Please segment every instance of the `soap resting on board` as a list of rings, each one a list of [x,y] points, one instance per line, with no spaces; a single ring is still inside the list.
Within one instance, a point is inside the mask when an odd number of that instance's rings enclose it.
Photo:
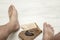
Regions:
[[[31,24],[26,24],[21,27],[24,29],[23,31],[19,33],[19,37],[23,40],[32,40],[36,38],[41,32],[42,34],[42,31],[38,26],[36,23],[29,23]]]

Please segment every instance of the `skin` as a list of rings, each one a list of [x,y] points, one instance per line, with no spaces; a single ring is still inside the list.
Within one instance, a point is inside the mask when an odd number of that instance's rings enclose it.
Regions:
[[[60,31],[58,34],[54,35],[54,30],[50,24],[44,23],[43,28],[43,40],[60,40]]]
[[[60,32],[54,36],[54,40],[60,40]]]
[[[8,12],[9,16],[9,22],[7,24],[3,25],[0,26],[0,40],[7,40],[8,36],[13,32],[17,31],[19,28],[18,18],[17,11],[13,5],[10,5]]]
[[[43,26],[43,40],[53,40],[54,34],[54,30],[51,26],[50,24],[44,23]]]

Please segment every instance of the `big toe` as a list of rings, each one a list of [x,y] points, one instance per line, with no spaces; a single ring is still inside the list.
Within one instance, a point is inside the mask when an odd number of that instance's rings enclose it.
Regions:
[[[15,6],[11,5],[10,6],[8,10],[9,16],[10,18],[11,16],[13,11],[13,7]]]

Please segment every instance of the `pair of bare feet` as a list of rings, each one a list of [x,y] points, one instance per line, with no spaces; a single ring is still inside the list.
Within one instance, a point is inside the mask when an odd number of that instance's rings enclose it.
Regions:
[[[18,18],[17,11],[13,5],[12,4],[9,8],[8,12],[9,14],[9,22],[5,25],[0,26],[0,40],[7,40],[8,36],[13,32],[14,32],[18,30],[20,26],[19,25]],[[44,23],[43,28],[43,40],[53,40],[54,36],[54,30],[51,26],[50,24]],[[58,35],[57,33],[57,38],[58,36],[59,38],[60,36],[59,37]],[[59,34],[60,35],[60,32]],[[56,38],[56,40],[57,40],[57,39]]]

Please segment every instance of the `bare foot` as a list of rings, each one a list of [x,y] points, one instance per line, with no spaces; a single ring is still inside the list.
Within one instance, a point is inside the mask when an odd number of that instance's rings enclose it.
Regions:
[[[12,4],[9,8],[8,13],[9,13],[9,17],[11,25],[13,25],[13,27],[12,27],[14,31],[18,30],[19,28],[18,16],[17,11],[13,5]]]
[[[20,27],[18,21],[18,17],[17,12],[14,6],[12,4],[9,8],[9,12],[8,10],[9,14],[9,19],[10,19],[9,23],[8,23],[4,25],[0,26],[0,40],[7,40],[7,38],[9,35],[10,34],[13,32],[17,31],[19,28]]]
[[[54,31],[50,24],[44,23],[43,28],[43,40],[54,40],[52,39],[54,35]]]

